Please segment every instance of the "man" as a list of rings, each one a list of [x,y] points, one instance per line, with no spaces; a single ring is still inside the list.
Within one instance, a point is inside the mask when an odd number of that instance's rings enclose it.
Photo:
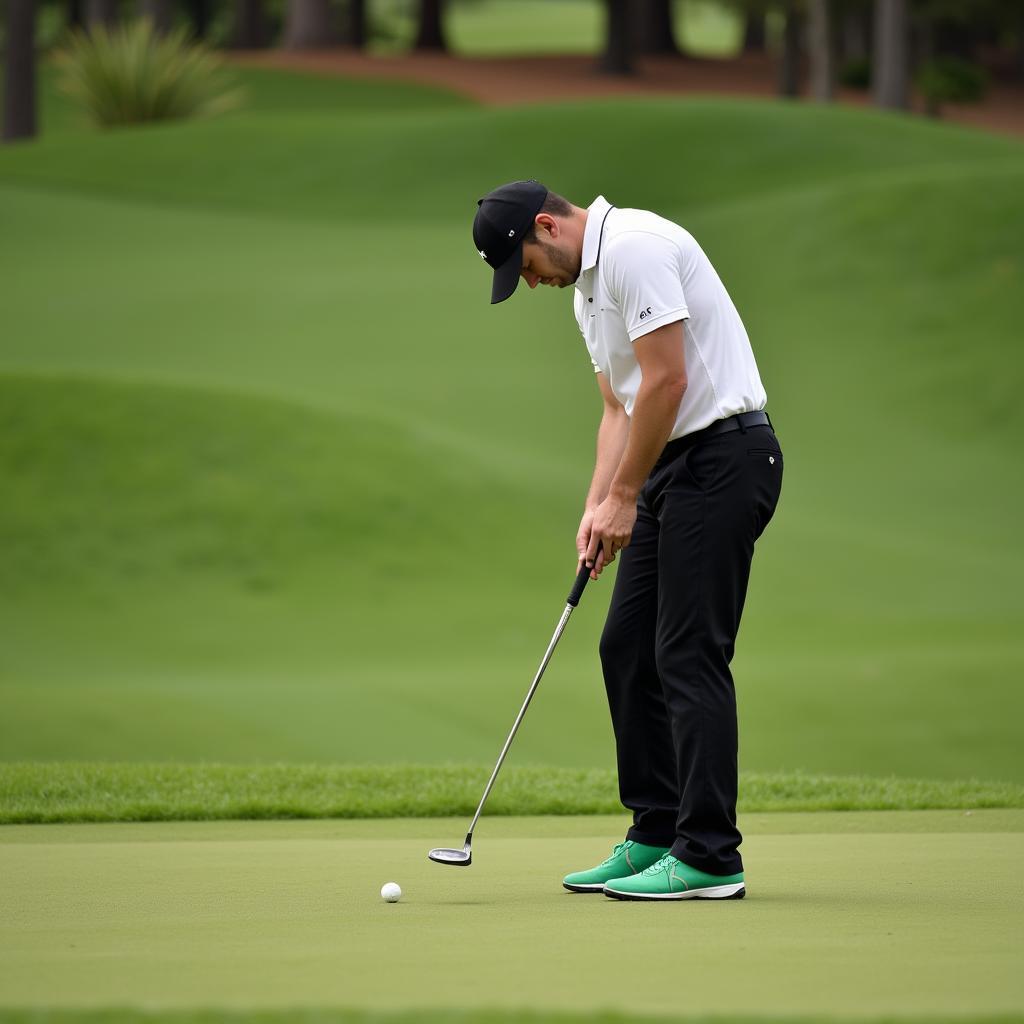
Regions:
[[[616,741],[620,799],[633,813],[633,825],[603,864],[565,877],[564,888],[634,900],[744,897],[745,885],[736,824],[737,734],[735,694],[730,668],[756,540],[774,513],[781,487],[784,458],[765,409],[766,397],[744,326],[719,277],[696,241],[681,227],[648,211],[615,208],[600,196],[586,209],[575,206],[534,180],[503,185],[480,200],[472,232],[479,254],[493,269],[492,304],[509,298],[519,282],[575,288],[575,310],[603,399],[595,467],[577,537],[580,566],[592,567],[591,579],[622,554],[599,650]]]

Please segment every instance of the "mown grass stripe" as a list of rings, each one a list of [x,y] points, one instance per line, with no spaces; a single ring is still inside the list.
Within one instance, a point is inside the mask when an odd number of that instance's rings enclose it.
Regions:
[[[113,822],[184,820],[431,817],[469,815],[473,811],[491,769],[483,765],[314,765],[158,764],[55,762],[51,763],[11,763],[0,766],[0,823]],[[745,773],[741,779],[740,808],[741,812],[1011,808],[1024,807],[1024,786],[1014,783],[832,776],[798,773]],[[486,809],[491,815],[548,815],[620,813],[614,773],[609,770],[532,766],[506,766]]]
[[[459,1009],[388,1011],[349,1009],[300,1009],[275,1011],[99,1009],[81,1010],[60,1009],[0,1010],[0,1024],[243,1024],[401,1024],[585,1024],[655,1024],[669,1020],[691,1024],[840,1024],[847,1020],[863,1024],[1022,1024],[1023,1014],[989,1015],[967,1015],[944,1017],[883,1016],[848,1018],[808,1015],[791,1016],[719,1015],[672,1016],[626,1015],[615,1012],[582,1013],[550,1011],[463,1010]]]

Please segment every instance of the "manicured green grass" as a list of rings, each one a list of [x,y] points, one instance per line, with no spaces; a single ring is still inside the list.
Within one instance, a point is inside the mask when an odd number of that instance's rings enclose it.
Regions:
[[[71,136],[57,132],[29,145],[9,147],[0,156],[0,181],[31,187],[228,211],[309,219],[331,227],[368,226],[366,241],[388,228],[431,225],[430,239],[441,256],[465,268],[449,286],[476,296],[463,282],[469,273],[465,239],[477,197],[524,163],[577,200],[587,204],[598,186],[620,202],[640,203],[689,221],[704,213],[711,243],[723,205],[740,202],[754,238],[776,204],[798,208],[863,196],[881,220],[894,205],[893,189],[922,182],[941,189],[1018,174],[1024,146],[1019,142],[946,125],[873,111],[756,101],[645,99],[483,109],[428,93],[429,102],[401,104],[401,87],[392,85],[385,108],[360,112],[361,89],[338,79],[311,79],[324,93],[292,104],[292,83],[274,103],[269,82],[260,103],[233,115],[204,121]],[[599,170],[578,158],[592,138],[617,123],[630,133],[613,144]],[[639,175],[633,165],[628,138],[651,138],[652,165]],[[909,222],[890,227],[897,239],[915,235],[921,227],[911,209]],[[960,218],[947,227],[938,256],[960,237]],[[431,232],[448,228],[458,242],[434,240]],[[692,150],[700,150],[700,161],[674,163]],[[534,139],[527,161],[520,152],[527,139]],[[552,303],[565,311],[564,296],[551,295]],[[855,239],[850,261],[865,240]]]
[[[200,1010],[195,1011],[99,1010],[0,1010],[0,1024],[663,1024],[667,1020],[684,1020],[689,1024],[841,1024],[843,1017],[799,1015],[780,1017],[749,1015],[642,1016],[600,1011],[584,1014],[538,1010],[510,1011],[480,1009],[469,1011],[446,1008],[434,1011],[295,1010],[274,1012],[260,1011]],[[927,1016],[919,1022],[930,1024],[1014,1024],[1024,1019],[1022,1015]],[[856,1024],[920,1024],[914,1017],[855,1017]]]
[[[408,429],[382,422],[367,431],[365,418],[345,419],[279,401],[117,381],[8,375],[0,378],[0,460],[6,469],[7,489],[0,541],[9,554],[0,567],[0,585],[10,592],[51,594],[63,587],[88,587],[99,565],[114,588],[157,576],[170,586],[196,580],[228,578],[241,589],[272,592],[316,571],[341,537],[364,537],[361,553],[370,572],[388,572],[398,563],[389,541],[412,525],[442,533],[447,527],[443,497],[495,513],[504,494],[500,480],[481,480],[452,465],[432,465],[434,452]],[[374,492],[373,504],[351,499]],[[381,479],[381,466],[388,466],[388,479]],[[369,544],[380,546],[376,559]]]
[[[492,769],[481,765],[428,765],[358,766],[93,763],[23,764],[0,764],[0,824],[21,823],[296,818],[359,818],[471,816]],[[748,773],[741,779],[740,808],[742,812],[784,811],[968,809],[1024,806],[1024,786],[972,781],[945,782],[909,779]],[[622,811],[613,771],[513,765],[506,768],[487,806],[487,815],[609,814]]]
[[[476,197],[502,179],[534,173],[584,204],[599,190],[620,205],[653,206],[694,230],[745,316],[788,459],[780,513],[759,546],[736,661],[744,770],[753,773],[1024,781],[1018,724],[1024,714],[1019,473],[1022,286],[1023,146],[1012,141],[878,113],[765,103],[641,101],[488,111],[394,86],[371,111],[348,82],[265,77],[259,104],[220,120],[104,134],[60,134],[0,152],[4,326],[0,342],[1,614],[0,755],[8,760],[348,764],[492,762],[558,616],[574,570],[574,538],[600,404],[565,293],[525,294],[494,310],[468,232]],[[581,602],[518,739],[512,761],[591,770],[615,763],[596,649],[611,580],[603,579]],[[609,140],[600,162],[581,159],[596,136]],[[635,162],[635,137],[646,139],[643,170]]]
[[[264,74],[248,75],[250,109],[215,121],[103,134],[72,130],[67,106],[51,96],[45,139],[0,151],[0,257],[5,285],[0,357],[0,816],[5,820],[148,819],[146,824],[5,825],[0,831],[0,1000],[0,1019],[142,1023],[132,1007],[148,1007],[153,1024],[233,1021],[261,1010],[268,1022],[560,1021],[684,1013],[691,1020],[1020,1019],[1019,953],[1024,622],[1019,535],[1020,346],[1024,148],[1014,142],[875,113],[756,103],[641,101],[488,111],[431,91]],[[478,830],[472,869],[453,873],[426,861],[428,847],[458,841],[564,600],[599,403],[564,293],[529,294],[495,311],[467,232],[475,198],[498,181],[533,173],[584,203],[600,190],[619,205],[652,206],[690,226],[721,272],[750,330],[788,460],[781,512],[759,547],[737,658],[748,900],[726,906],[637,907],[562,893],[562,873],[601,858],[625,828],[595,647],[611,580],[590,588],[561,644]],[[419,819],[181,823],[154,817],[453,815]],[[375,895],[393,877],[406,891],[394,908]],[[582,159],[599,136],[602,160]]]
[[[182,1009],[290,1011],[331,1007],[378,1011],[590,1013],[781,1018],[969,1018],[1018,1013],[1024,991],[1019,966],[1020,905],[1015,885],[1024,848],[1024,811],[998,811],[772,816],[743,818],[747,899],[724,904],[626,904],[560,889],[564,872],[599,861],[623,832],[625,818],[494,819],[481,823],[471,869],[453,870],[427,861],[427,848],[460,840],[465,821],[155,823],[142,825],[9,826],[0,831],[0,990],[8,1006],[76,1009],[141,1006],[160,1011]],[[382,904],[378,889],[390,879],[404,887],[400,904]],[[685,978],[685,1007],[680,1007],[680,975]]]

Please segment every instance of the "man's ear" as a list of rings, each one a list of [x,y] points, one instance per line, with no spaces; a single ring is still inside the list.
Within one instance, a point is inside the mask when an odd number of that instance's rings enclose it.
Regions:
[[[552,238],[557,238],[560,233],[560,226],[555,218],[548,214],[541,213],[536,215],[535,220],[535,227],[544,231]]]

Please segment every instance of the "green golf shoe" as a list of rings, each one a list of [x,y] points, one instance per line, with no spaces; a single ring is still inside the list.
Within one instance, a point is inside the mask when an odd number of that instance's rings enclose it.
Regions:
[[[611,879],[606,882],[603,889],[604,895],[622,900],[742,899],[745,895],[744,876],[742,872],[730,875],[711,875],[691,867],[671,855],[666,854],[640,873]]]
[[[634,841],[628,840],[615,845],[611,856],[599,865],[589,870],[571,873],[564,878],[563,887],[574,892],[602,892],[607,881],[642,871],[663,857],[669,848],[649,846]]]

